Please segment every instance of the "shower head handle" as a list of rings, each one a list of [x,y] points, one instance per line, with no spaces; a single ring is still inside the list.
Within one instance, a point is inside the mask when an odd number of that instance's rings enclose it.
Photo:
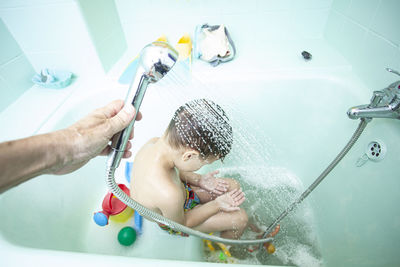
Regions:
[[[125,100],[125,104],[132,104],[136,111],[135,116],[129,125],[122,131],[114,136],[111,145],[112,151],[109,157],[108,162],[109,166],[118,167],[121,159],[124,152],[132,130],[143,99],[147,88],[150,83],[155,83],[164,77],[175,64],[178,58],[178,52],[166,42],[153,42],[143,48],[141,52],[135,74],[132,78],[127,95]]]

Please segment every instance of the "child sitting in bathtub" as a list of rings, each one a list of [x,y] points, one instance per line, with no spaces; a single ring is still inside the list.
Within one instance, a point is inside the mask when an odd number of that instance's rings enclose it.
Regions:
[[[246,199],[237,181],[229,178],[216,178],[217,171],[202,175],[194,173],[200,168],[217,160],[222,160],[230,151],[232,144],[232,128],[225,113],[220,106],[209,100],[200,99],[189,102],[182,106],[176,111],[163,136],[151,139],[140,149],[135,158],[132,171],[131,191],[131,197],[146,207],[176,222],[205,233],[220,232],[221,237],[233,239],[239,239],[247,225],[248,219],[246,212],[239,207]],[[165,225],[159,224],[161,228],[172,234],[188,235],[184,233],[177,232]]]

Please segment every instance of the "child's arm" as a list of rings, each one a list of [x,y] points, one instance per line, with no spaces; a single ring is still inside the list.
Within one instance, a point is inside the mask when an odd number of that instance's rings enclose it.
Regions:
[[[210,201],[203,205],[198,206],[193,209],[183,212],[183,205],[184,201],[183,197],[176,197],[176,196],[168,198],[170,201],[165,201],[160,208],[162,215],[172,220],[184,225],[188,227],[194,227],[199,225],[205,221],[212,216],[216,214],[221,211],[228,212],[239,210],[239,206],[245,201],[244,193],[240,190],[237,189],[218,197],[214,200]]]
[[[188,184],[196,186],[199,186],[199,182],[201,179],[202,175],[192,172],[187,172],[179,171],[179,176],[182,182],[188,183]]]
[[[203,205],[194,208],[185,212],[185,225],[189,227],[193,227],[197,226],[201,224],[209,218],[214,215],[221,211],[224,212],[230,212],[240,210],[239,206],[245,201],[245,197],[243,192],[239,188],[232,191],[224,194],[218,197],[214,200],[210,201]]]
[[[184,182],[191,184],[189,185],[197,186],[209,192],[213,193],[217,195],[221,195],[226,192],[227,192],[229,186],[227,182],[224,180],[216,177],[214,176],[220,172],[218,170],[205,174],[206,175],[202,175],[192,172],[180,172],[179,175],[180,179]]]

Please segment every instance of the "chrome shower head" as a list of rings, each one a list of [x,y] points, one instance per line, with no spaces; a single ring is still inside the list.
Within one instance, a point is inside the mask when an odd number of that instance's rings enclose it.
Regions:
[[[125,104],[132,104],[136,110],[136,115],[128,126],[128,127],[113,137],[113,140],[111,145],[112,151],[109,156],[108,163],[109,167],[115,168],[118,167],[133,127],[135,120],[149,83],[155,83],[165,76],[175,64],[178,58],[178,52],[166,42],[156,42],[151,43],[143,48],[140,54],[139,60],[135,74],[132,79],[125,101]]]
[[[149,79],[149,81],[153,83],[158,81],[165,76],[168,72],[174,65],[177,60],[178,56],[178,52],[167,43],[165,42],[153,42],[142,49],[138,68],[142,68],[144,73]]]

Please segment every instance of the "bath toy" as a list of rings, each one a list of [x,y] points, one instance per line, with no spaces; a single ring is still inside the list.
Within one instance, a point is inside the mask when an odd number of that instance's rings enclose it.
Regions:
[[[129,84],[136,71],[137,66],[139,57],[139,55],[137,55],[128,65],[123,73],[120,77],[118,81],[121,84]],[[167,42],[167,37],[164,35],[162,35],[162,36],[154,41]]]
[[[264,242],[263,246],[269,254],[273,254],[275,252],[275,248],[273,244],[269,242],[265,243]]]
[[[136,211],[134,213],[134,227],[138,235],[142,234],[142,223],[143,219],[141,215]],[[131,172],[133,164],[133,162],[126,162],[125,169],[125,176],[126,180],[130,183],[131,179]]]
[[[130,183],[131,179],[131,169],[132,171],[133,162],[126,162],[125,167],[125,177],[128,183]]]
[[[118,235],[118,240],[121,245],[125,246],[129,246],[133,244],[135,242],[136,238],[136,233],[135,229],[129,226],[128,226],[121,229]]]
[[[72,73],[67,71],[50,70],[46,68],[42,70],[40,74],[35,74],[33,78],[32,77],[32,82],[40,86],[47,88],[56,89],[60,89],[66,87],[71,83],[72,77]]]
[[[273,254],[275,251],[275,247],[271,242],[267,242],[262,245],[269,254]],[[280,230],[280,225],[277,225],[274,230],[267,235],[267,237],[273,237],[278,234],[278,233]],[[253,252],[259,248],[259,246],[251,246],[253,247],[249,247],[248,250],[249,252]],[[260,235],[256,237],[261,239],[262,235]]]
[[[219,252],[218,256],[219,260],[223,262],[227,262],[227,259],[231,258],[232,256],[227,247],[223,244],[219,242],[215,242],[222,251]],[[213,243],[209,240],[204,239],[203,241],[205,242],[207,246],[211,253],[218,253],[213,245]],[[214,233],[210,233],[211,236]]]
[[[131,217],[133,213],[133,209],[129,207],[118,199],[113,194],[109,192],[104,198],[102,204],[102,211],[96,212],[93,217],[95,223],[100,226],[104,226],[109,224],[109,219],[116,222],[125,222]],[[125,193],[129,195],[129,189],[123,184],[117,184]]]
[[[263,246],[269,254],[273,254],[275,251],[275,247],[271,242],[267,242],[263,244]],[[277,225],[273,231],[266,236],[271,237],[273,237],[278,234],[278,233],[280,230],[280,225]]]
[[[211,241],[209,240],[204,239],[203,241],[205,242],[208,248],[211,252],[214,252],[215,250],[214,246],[213,246]]]
[[[219,256],[220,261],[221,261],[225,262],[227,259],[224,253],[222,251],[221,253],[220,251]]]
[[[134,213],[134,227],[138,235],[141,235],[142,233],[142,226],[143,218],[136,210]]]
[[[194,45],[193,49],[194,57],[205,61],[209,63],[214,67],[222,63],[227,62],[234,59],[236,53],[236,49],[234,44],[227,29],[224,25],[212,25],[204,24],[196,26],[194,37]]]
[[[189,35],[188,34],[184,34],[179,40],[175,47],[179,54],[178,61],[181,62],[185,63],[189,68],[191,68],[192,56],[192,41]]]

